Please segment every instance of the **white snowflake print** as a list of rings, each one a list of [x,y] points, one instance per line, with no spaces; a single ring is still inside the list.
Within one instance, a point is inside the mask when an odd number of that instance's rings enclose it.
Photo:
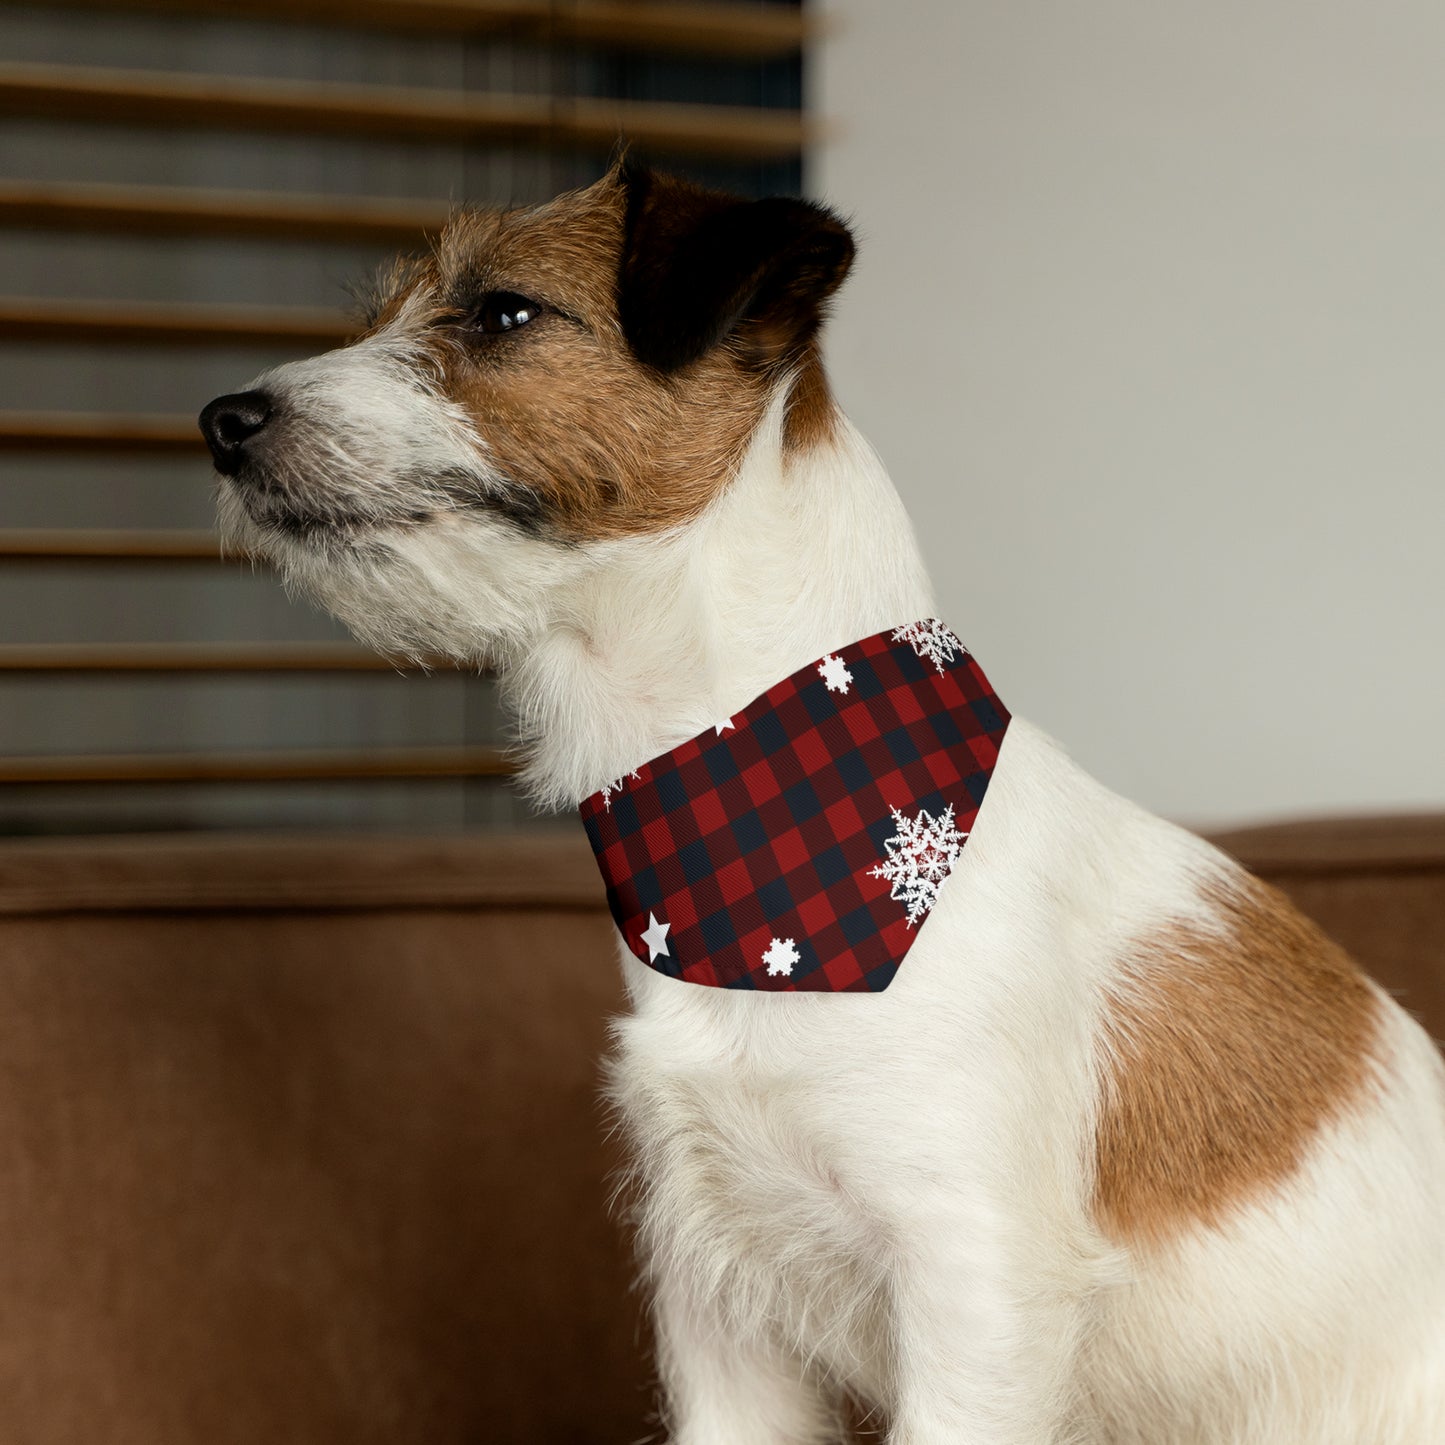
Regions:
[[[939,673],[943,673],[945,663],[951,662],[956,655],[967,655],[967,650],[958,638],[947,626],[937,619],[925,619],[908,625],[892,633],[891,641],[907,641],[919,657],[933,663]]]
[[[763,954],[762,961],[768,965],[767,971],[769,976],[790,976],[794,967],[800,960],[800,955],[792,938],[781,939],[773,938],[768,949]]]
[[[639,780],[641,775],[636,769],[621,777],[603,786],[600,791],[603,798],[605,811],[610,811],[610,802],[611,796],[621,791],[627,778]]]
[[[825,682],[829,691],[846,693],[853,680],[852,674],[841,659],[834,655],[827,655],[818,666],[817,671]]]
[[[937,820],[922,808],[916,818],[910,818],[896,808],[891,808],[896,830],[894,836],[886,840],[888,860],[870,870],[870,876],[888,879],[891,885],[890,898],[908,906],[908,926],[912,927],[934,906],[941,886],[958,858],[967,835],[954,829],[954,809],[951,803]]]

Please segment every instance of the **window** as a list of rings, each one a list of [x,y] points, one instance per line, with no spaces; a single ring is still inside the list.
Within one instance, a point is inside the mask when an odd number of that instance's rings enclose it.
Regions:
[[[473,828],[532,822],[526,803],[505,784],[504,726],[488,680],[454,673],[401,676],[304,604],[289,602],[273,576],[216,556],[208,464],[193,420],[202,404],[276,362],[336,345],[346,334],[345,286],[438,227],[453,200],[526,204],[600,175],[618,126],[650,137],[646,153],[701,180],[753,194],[800,189],[802,12],[795,5],[673,0],[450,0],[423,7],[377,0],[357,22],[341,0],[254,0],[243,9],[211,0],[94,0],[0,9],[0,600],[0,833],[249,827]]]

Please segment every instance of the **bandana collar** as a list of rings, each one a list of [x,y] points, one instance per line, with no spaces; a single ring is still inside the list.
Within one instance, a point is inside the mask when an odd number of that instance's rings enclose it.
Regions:
[[[864,639],[803,667],[727,719],[594,793],[579,806],[606,887],[609,906],[628,949],[657,972],[698,985],[771,991],[880,991],[890,984],[967,841],[985,795],[1010,717],[969,653],[944,623],[928,619]]]

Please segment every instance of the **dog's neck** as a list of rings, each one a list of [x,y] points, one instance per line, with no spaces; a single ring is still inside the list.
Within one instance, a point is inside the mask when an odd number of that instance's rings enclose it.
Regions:
[[[728,718],[779,679],[841,645],[932,613],[931,590],[908,519],[879,458],[841,415],[830,440],[794,455],[785,448],[780,403],[770,410],[729,488],[699,519],[671,535],[599,546],[594,568],[557,598],[550,625],[503,674],[503,687],[518,717],[526,751],[526,780],[540,801],[568,807],[641,763]]]

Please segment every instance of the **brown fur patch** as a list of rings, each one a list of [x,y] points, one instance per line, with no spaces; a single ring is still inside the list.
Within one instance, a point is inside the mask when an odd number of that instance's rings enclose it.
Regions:
[[[1220,1225],[1231,1211],[1282,1184],[1295,1172],[1317,1132],[1363,1096],[1373,1073],[1372,1050],[1379,1026],[1379,1000],[1353,962],[1275,890],[1241,873],[1237,884],[1213,897],[1222,925],[1218,933],[1180,922],[1139,943],[1130,985],[1116,992],[1106,1023],[1106,1073],[1096,1138],[1095,1213],[1109,1234],[1130,1242],[1159,1244],[1191,1224]]]
[[[476,350],[453,345],[443,361],[447,391],[475,417],[492,460],[507,477],[535,493],[550,521],[568,536],[596,538],[663,529],[694,518],[730,480],[765,407],[766,389],[721,347],[677,378],[660,377],[631,357],[617,321],[616,283],[622,219],[620,199],[612,190],[592,190],[531,212],[473,216],[450,234],[441,254],[443,291],[476,285],[534,296],[552,308],[517,334]]]
[[[787,408],[784,438],[786,450],[795,454],[829,442],[834,438],[838,415],[835,402],[816,345],[810,345],[798,370]]]
[[[623,335],[616,298],[627,199],[615,173],[592,187],[529,210],[461,212],[448,226],[432,259],[403,277],[399,290],[381,301],[379,317],[416,336],[431,357],[444,392],[472,416],[491,464],[527,496],[543,526],[567,539],[588,540],[654,532],[695,518],[730,482],[767,405],[775,374],[756,366],[741,340],[727,340],[679,372],[666,375],[636,360]],[[820,440],[827,434],[831,402],[816,354],[810,350],[789,416],[789,445]],[[543,304],[539,317],[511,333],[483,338],[467,327],[468,312],[483,295],[496,291],[516,292]]]

